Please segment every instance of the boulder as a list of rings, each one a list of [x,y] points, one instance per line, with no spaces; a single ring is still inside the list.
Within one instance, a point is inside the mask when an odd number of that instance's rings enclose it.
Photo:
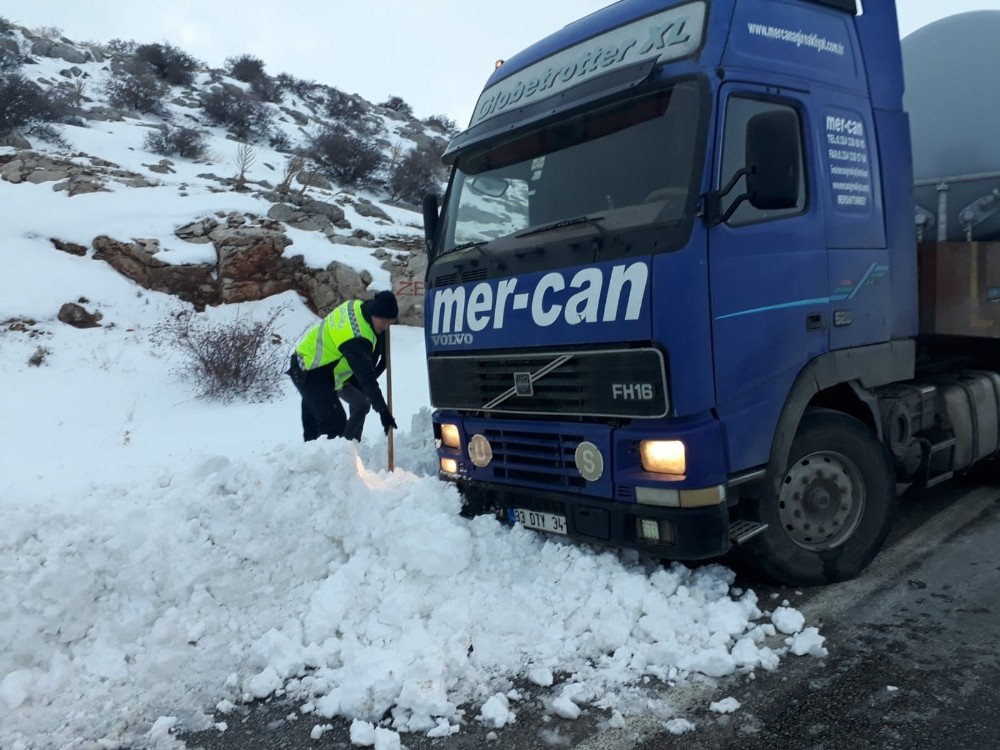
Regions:
[[[377,206],[369,201],[359,198],[355,204],[354,209],[361,216],[380,219],[391,223],[392,219],[387,213]]]
[[[77,328],[91,328],[100,326],[99,321],[103,318],[102,314],[98,312],[90,313],[78,303],[65,303],[61,307],[58,313],[58,319],[62,322]]]
[[[123,243],[103,235],[95,238],[91,244],[95,250],[94,259],[105,261],[123,275],[147,289],[173,294],[190,303],[200,310],[208,304],[214,304],[218,298],[217,283],[214,277],[214,266],[206,264],[171,265],[159,260],[136,244]]]
[[[217,273],[219,284],[219,301],[223,303],[242,302],[260,299],[295,288],[294,280],[288,269],[284,267],[283,250],[292,242],[283,232],[265,227],[221,226],[210,231],[209,237],[215,246],[218,260]]]
[[[56,238],[52,238],[51,241],[54,247],[59,250],[77,256],[85,256],[87,252],[87,248],[78,244],[61,240]]]
[[[42,57],[58,58],[74,64],[82,64],[90,61],[90,54],[64,42],[42,38],[37,38],[32,44],[31,50],[32,54]]]

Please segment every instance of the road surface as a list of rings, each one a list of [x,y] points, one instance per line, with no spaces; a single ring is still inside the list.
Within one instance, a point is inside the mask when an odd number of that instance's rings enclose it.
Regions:
[[[778,671],[696,684],[680,690],[664,688],[676,711],[695,726],[692,732],[672,734],[661,715],[630,716],[625,729],[609,729],[606,712],[591,708],[573,722],[552,717],[543,707],[547,692],[531,686],[516,686],[529,698],[519,704],[517,723],[494,734],[473,721],[456,736],[434,740],[418,735],[403,735],[403,745],[411,750],[545,749],[564,747],[580,750],[706,750],[913,750],[991,750],[1000,747],[1000,698],[994,688],[1000,654],[1000,486],[953,483],[931,490],[904,494],[900,515],[886,548],[860,578],[846,583],[798,591],[739,581],[756,589],[763,607],[771,600],[787,599],[827,638],[828,658],[785,658]],[[286,750],[350,747],[347,722],[332,720],[334,728],[317,741],[309,738],[316,718],[299,716],[296,704],[272,700],[219,718],[229,724],[226,732],[209,731],[183,737],[188,747],[210,750]],[[732,696],[741,704],[731,715],[709,710],[709,703]]]

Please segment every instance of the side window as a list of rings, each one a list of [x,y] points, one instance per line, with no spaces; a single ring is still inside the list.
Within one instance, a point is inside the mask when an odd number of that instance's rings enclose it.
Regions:
[[[775,111],[791,111],[800,122],[799,130],[800,136],[798,146],[800,169],[799,201],[794,208],[764,211],[756,208],[748,202],[744,202],[729,219],[728,225],[735,226],[782,218],[803,213],[807,205],[806,174],[803,162],[803,147],[801,139],[801,119],[797,110],[790,106],[770,101],[737,96],[729,97],[727,105],[720,178],[720,184],[724,185],[737,171],[745,166],[746,156],[746,134],[747,124],[751,117],[760,113]],[[743,177],[729,194],[731,199],[746,192],[746,181]]]

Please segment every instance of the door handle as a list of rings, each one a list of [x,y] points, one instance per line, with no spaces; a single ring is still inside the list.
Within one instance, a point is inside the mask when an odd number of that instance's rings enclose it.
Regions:
[[[811,313],[807,315],[806,321],[807,331],[818,331],[825,330],[826,326],[825,319],[825,315],[822,313]]]

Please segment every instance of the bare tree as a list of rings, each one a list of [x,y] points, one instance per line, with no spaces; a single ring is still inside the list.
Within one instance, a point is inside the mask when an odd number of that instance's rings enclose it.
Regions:
[[[73,82],[70,98],[74,105],[78,107],[81,106],[86,97],[87,83],[83,78],[76,78]]]
[[[391,171],[397,167],[404,152],[404,147],[402,141],[398,140],[390,146],[387,168]]]
[[[237,149],[235,159],[237,170],[237,174],[235,178],[235,190],[242,191],[246,190],[246,171],[256,162],[256,151],[249,143],[241,143]]]
[[[290,189],[292,180],[305,168],[305,159],[297,155],[292,155],[287,159],[284,167],[282,179],[277,187],[278,192],[283,193],[287,193]]]

